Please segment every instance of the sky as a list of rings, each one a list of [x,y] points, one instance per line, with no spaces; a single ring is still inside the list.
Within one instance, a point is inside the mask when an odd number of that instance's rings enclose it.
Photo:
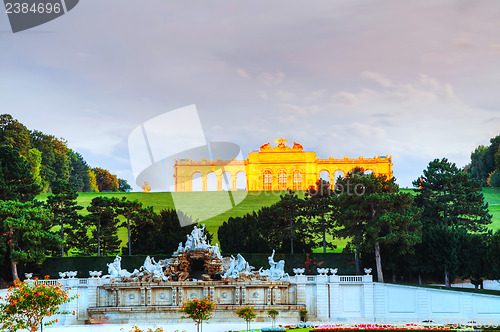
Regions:
[[[479,145],[489,145],[489,139],[500,133],[500,1],[332,1],[254,0],[250,1],[82,0],[74,9],[59,18],[38,27],[13,34],[6,13],[0,11],[0,112],[10,114],[28,127],[67,139],[69,147],[81,154],[91,166],[105,168],[134,185],[127,138],[139,125],[170,111],[195,103],[206,140],[236,143],[245,154],[280,137],[302,144],[306,151],[315,151],[320,158],[392,155],[394,175],[401,187],[410,186],[432,159],[445,157],[462,167],[470,161],[470,153]]]

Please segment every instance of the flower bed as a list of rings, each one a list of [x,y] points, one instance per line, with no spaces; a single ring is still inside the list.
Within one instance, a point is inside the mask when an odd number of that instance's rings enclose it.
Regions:
[[[428,326],[412,324],[401,325],[379,324],[375,324],[371,325],[367,324],[361,325],[326,325],[320,326],[311,330],[315,332],[325,332],[340,331],[345,332],[350,331],[354,331],[358,332],[363,331],[410,331],[414,332],[421,331],[456,331],[448,327],[436,326]]]

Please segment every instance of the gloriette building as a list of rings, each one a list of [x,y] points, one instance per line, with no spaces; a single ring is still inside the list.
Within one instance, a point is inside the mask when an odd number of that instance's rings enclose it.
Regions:
[[[193,179],[201,177],[202,191],[207,191],[207,178],[215,174],[217,185],[217,191],[223,190],[223,181],[227,181],[232,192],[237,190],[237,180],[241,177],[246,177],[246,189],[250,191],[275,190],[306,190],[310,185],[314,186],[323,173],[327,172],[332,186],[335,175],[341,173],[346,174],[356,167],[361,167],[377,175],[382,174],[390,177],[393,175],[392,168],[391,156],[375,156],[371,158],[350,158],[346,156],[342,159],[335,159],[332,155],[326,159],[319,159],[315,152],[306,152],[300,144],[294,142],[292,147],[285,145],[287,140],[281,138],[275,141],[277,145],[272,147],[270,143],[262,145],[258,151],[251,152],[245,160],[224,160],[218,159],[211,161],[205,159],[197,161],[189,159],[176,159],[174,167],[175,191],[180,192],[193,191]]]

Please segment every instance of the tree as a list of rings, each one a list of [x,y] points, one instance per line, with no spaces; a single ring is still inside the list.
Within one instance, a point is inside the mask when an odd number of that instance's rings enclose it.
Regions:
[[[327,234],[333,234],[335,221],[333,217],[334,213],[333,210],[337,207],[331,204],[331,196],[330,183],[321,179],[316,182],[316,187],[310,186],[305,195],[306,200],[305,215],[300,217],[306,219],[311,230],[311,234],[315,239],[323,248],[323,253],[327,253],[327,247],[334,249],[336,246],[326,241]]]
[[[257,212],[240,217],[231,218],[220,227],[218,231],[219,239],[222,249],[226,252],[248,250],[248,252],[268,252],[271,248],[280,253],[289,252],[311,252],[315,244],[314,239],[309,235],[310,231],[306,220],[298,217],[303,213],[306,201],[298,198],[293,192],[287,194],[282,196],[280,201],[269,207],[264,207]]]
[[[1,244],[3,251],[8,253],[11,263],[12,277],[15,281],[18,277],[17,268],[17,264],[30,262],[41,263],[46,259],[48,248],[60,243],[59,237],[51,232],[52,222],[51,224],[52,216],[50,212],[33,202],[0,201],[0,222],[1,234],[3,234],[3,240]]]
[[[90,169],[89,165],[87,163],[79,153],[75,152],[70,149],[68,152],[68,156],[70,164],[69,182],[75,191],[80,192],[84,192],[95,191],[92,190],[90,181],[91,181],[89,173]]]
[[[16,149],[8,146],[0,146],[0,200],[14,200],[24,202],[33,200],[40,191],[33,178],[30,168],[23,157],[21,157]]]
[[[482,186],[486,186],[488,177],[496,170],[500,170],[500,135],[490,139],[490,145],[486,147],[481,145],[471,154],[471,163],[467,165],[465,169],[470,175],[474,179],[480,181]]]
[[[197,332],[200,332],[200,328],[204,320],[209,320],[212,316],[215,309],[215,302],[205,298],[200,300],[196,298],[195,299],[189,300],[183,304],[180,311],[188,316],[181,318],[190,318],[194,320],[196,324],[197,328]]]
[[[34,182],[37,187],[42,188],[45,186],[43,179],[42,179],[40,174],[41,166],[41,161],[42,159],[41,152],[34,148],[33,148],[28,151],[28,154],[26,160],[27,164],[30,166],[31,170],[31,174],[33,178]]]
[[[52,135],[47,135],[39,131],[35,130],[31,132],[31,140],[32,146],[42,153],[41,167],[40,172],[42,178],[48,187],[42,189],[44,192],[49,190],[54,182],[59,179],[68,181],[70,172],[70,163],[68,155],[69,150],[67,146],[67,142],[63,139],[59,139]]]
[[[488,177],[487,184],[491,187],[500,187],[500,171],[498,170],[496,170]]]
[[[250,322],[257,316],[255,312],[254,311],[254,307],[252,306],[245,306],[238,308],[235,312],[235,313],[238,317],[242,318],[246,321],[247,325],[247,331],[251,330],[250,329]]]
[[[426,234],[430,231],[439,232],[447,241],[447,246],[437,244],[432,255],[441,256],[448,256],[444,263],[440,265],[444,274],[446,286],[450,286],[450,273],[456,270],[457,264],[452,258],[460,251],[456,240],[461,229],[465,232],[483,233],[487,232],[487,226],[491,221],[492,216],[488,212],[488,204],[484,202],[484,197],[481,191],[481,183],[470,178],[469,174],[461,170],[454,164],[444,158],[431,161],[421,177],[413,182],[416,191],[415,204],[423,209],[422,220]],[[428,234],[427,238],[432,238],[434,234]]]
[[[123,192],[128,192],[133,189],[132,188],[128,183],[126,180],[122,179],[118,179],[119,187],[118,186],[118,191]]]
[[[115,210],[115,200],[105,197],[95,197],[87,208],[90,214],[85,217],[85,223],[92,231],[92,235],[91,242],[92,246],[97,248],[97,256],[116,254],[119,248],[121,242],[118,237],[117,232],[118,231],[117,226],[119,221],[117,217],[118,216]]]
[[[91,192],[99,192],[99,190],[97,184],[96,175],[94,171],[90,169],[88,171],[89,182],[89,186],[88,191]]]
[[[57,180],[53,185],[52,191],[53,195],[49,195],[45,204],[45,205],[52,213],[54,217],[54,224],[60,227],[59,232],[60,239],[62,240],[60,248],[61,257],[64,257],[65,253],[65,245],[71,242],[75,235],[74,230],[78,227],[78,222],[81,218],[78,211],[83,209],[83,207],[78,205],[76,201],[78,195],[69,182],[64,180]]]
[[[361,242],[366,247],[374,250],[378,281],[384,282],[380,244],[391,245],[397,245],[400,255],[410,251],[413,246],[421,241],[421,225],[419,219],[420,211],[412,206],[414,197],[407,193],[400,193],[394,177],[389,178],[384,175],[365,174],[363,168],[356,168],[348,173],[344,179],[340,178],[337,181],[337,188],[348,188],[343,193],[339,193],[336,202],[338,204],[337,209],[336,224],[339,228],[338,233],[343,237],[349,237],[357,241],[357,247]],[[352,192],[348,191],[351,186]]]
[[[186,241],[186,235],[191,233],[196,224],[193,220],[187,227],[181,227],[179,220],[179,215],[183,218],[190,218],[182,212],[171,209],[161,210],[159,214],[155,214],[150,207],[139,211],[134,216],[134,220],[131,226],[131,242],[134,249],[134,253],[151,255],[154,254],[169,254],[177,249],[179,242]],[[146,237],[149,241],[143,241]]]
[[[16,331],[19,329],[29,329],[29,331],[38,331],[38,327],[48,326],[57,323],[58,319],[54,319],[44,323],[44,318],[56,315],[70,314],[59,309],[60,304],[68,303],[77,296],[70,297],[66,291],[62,289],[61,283],[53,284],[37,284],[31,281],[20,282],[16,279],[14,287],[10,289],[4,302],[0,303],[0,326],[3,330]]]
[[[275,323],[275,320],[278,315],[279,315],[279,311],[275,309],[271,309],[267,311],[268,316],[272,319],[272,324],[274,327]]]
[[[116,175],[111,174],[109,171],[99,167],[97,167],[93,169],[96,179],[96,181],[99,192],[108,191],[110,191],[117,192],[119,187],[119,183],[117,178]]]
[[[132,253],[131,230],[131,225],[130,221],[138,212],[138,211],[142,209],[142,203],[138,202],[137,200],[133,201],[129,201],[124,197],[120,200],[116,200],[115,203],[116,209],[116,213],[125,217],[126,221],[125,226],[127,227],[128,243],[128,255],[130,256]]]
[[[9,146],[17,150],[22,156],[26,157],[31,147],[30,135],[30,131],[21,123],[15,119],[9,114],[2,114],[0,117],[0,145],[4,145]]]

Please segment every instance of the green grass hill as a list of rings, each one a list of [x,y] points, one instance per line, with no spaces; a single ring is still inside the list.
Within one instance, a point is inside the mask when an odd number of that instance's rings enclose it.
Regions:
[[[208,219],[201,221],[201,223],[206,225],[207,230],[212,233],[217,241],[217,230],[220,225],[231,217],[235,217],[242,216],[253,211],[257,211],[262,207],[272,205],[280,199],[280,192],[249,192],[242,202],[231,209]],[[107,192],[103,193],[79,193],[78,203],[84,207],[88,206],[93,198],[98,196],[119,197],[125,197],[129,200],[138,200],[145,206],[151,206],[158,212],[163,209],[174,208],[174,203],[171,193],[167,192],[149,193],[136,192],[128,193],[118,193]],[[182,195],[182,200],[192,202],[193,206],[198,206],[195,210],[199,213],[193,213],[192,218],[198,218],[207,214],[214,214],[213,211],[217,211],[221,204],[227,201],[228,196],[228,192],[187,192],[185,193],[177,193],[177,195]],[[500,188],[484,188],[483,192],[493,218],[490,228],[495,230],[500,228]],[[125,229],[120,229],[119,234],[123,246],[125,246],[127,237]],[[335,240],[336,244],[341,248],[346,241]],[[45,200],[48,194],[39,195],[39,199]],[[414,193],[412,189],[402,189],[402,191]],[[236,195],[244,194],[247,192],[237,192]],[[87,213],[85,209],[81,213]],[[211,203],[206,205],[207,200]]]

